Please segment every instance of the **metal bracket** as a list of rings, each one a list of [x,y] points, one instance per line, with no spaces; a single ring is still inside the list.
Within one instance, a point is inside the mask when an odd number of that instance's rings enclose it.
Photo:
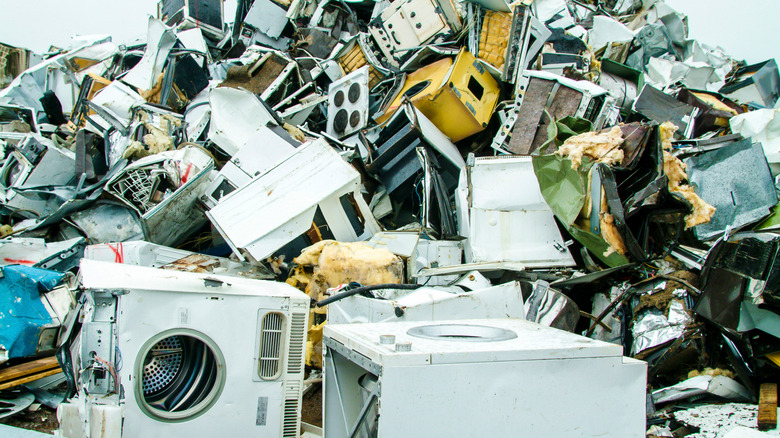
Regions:
[[[336,352],[350,360],[364,369],[378,376],[381,375],[382,367],[372,361],[367,357],[357,352],[330,338],[323,338],[323,344],[328,348]]]

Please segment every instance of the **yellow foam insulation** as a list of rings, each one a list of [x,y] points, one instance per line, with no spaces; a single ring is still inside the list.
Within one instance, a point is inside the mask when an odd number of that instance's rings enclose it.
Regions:
[[[728,106],[719,100],[715,97],[709,94],[703,93],[697,93],[693,92],[694,96],[703,101],[708,105],[717,110],[727,112],[735,116],[739,113],[734,109]]]
[[[156,126],[149,122],[150,118],[148,114],[143,111],[139,111],[137,115],[137,119],[143,122],[145,128],[150,132],[143,136],[143,143],[135,141],[124,151],[123,158],[140,158],[166,151],[173,150],[175,147],[173,138],[167,134],[173,129],[181,125],[181,120],[166,114],[161,115],[160,120],[160,126]]]
[[[397,284],[402,283],[403,275],[403,260],[385,248],[374,248],[363,242],[339,242],[331,240],[324,240],[305,249],[300,256],[293,260],[301,269],[293,271],[292,280],[298,288],[305,284],[305,291],[309,296],[318,301],[324,299],[326,290],[344,283],[357,282],[363,285],[390,284]]]
[[[151,155],[144,145],[144,144],[138,141],[133,141],[125,150],[123,153],[123,159],[139,159]]]
[[[305,142],[305,134],[301,129],[296,126],[286,123],[284,123],[283,128],[289,133],[291,137],[300,142]]]
[[[780,352],[774,352],[776,353],[771,353],[766,355],[766,358],[770,360],[774,365],[780,367]]]
[[[684,197],[688,203],[692,206],[692,212],[685,217],[686,230],[700,224],[709,222],[717,209],[708,204],[695,193],[693,187],[683,182],[687,181],[686,164],[671,154],[673,133],[679,128],[670,122],[666,122],[660,126],[660,135],[662,143],[664,159],[664,171],[669,180],[668,188],[671,193]]]
[[[323,329],[326,323],[324,322],[320,324],[312,324],[313,315],[310,315],[310,325],[308,332],[306,350],[306,365],[309,366],[321,369],[322,367],[322,347]]]
[[[623,137],[619,126],[614,126],[610,131],[601,133],[597,132],[589,132],[581,134],[568,138],[555,153],[568,158],[572,161],[572,169],[578,169],[582,162],[582,158],[586,156],[591,158],[595,161],[610,165],[614,165],[623,161],[624,153],[620,147],[623,141]]]
[[[139,90],[139,94],[149,103],[159,103],[160,94],[162,89],[162,84],[164,76],[164,73],[160,73],[156,79],[153,88],[149,90]]]
[[[385,248],[376,249],[363,242],[339,242],[331,240],[323,240],[303,250],[300,256],[292,260],[296,264],[286,282],[291,285],[304,291],[313,299],[319,301],[326,298],[325,292],[330,288],[353,281],[364,285],[387,284],[402,284],[403,274],[403,260]],[[306,353],[306,363],[310,366],[322,368],[322,331],[324,324],[312,324],[309,329]],[[309,321],[314,321],[314,314],[324,314],[327,308],[314,308]]]
[[[359,44],[356,43],[349,51],[339,58],[338,63],[339,63],[346,75],[368,64],[368,62]],[[383,76],[373,66],[369,65],[369,87],[372,88],[378,84],[382,80]]]
[[[512,16],[510,13],[492,11],[488,10],[484,17],[480,36],[478,58],[482,59],[497,68],[502,69],[505,63],[505,59],[508,37],[511,30]]]
[[[604,256],[607,257],[616,252],[622,255],[627,254],[627,249],[624,241],[615,223],[614,216],[610,214],[605,192],[602,186],[601,191],[601,204],[599,208],[599,219],[601,236],[610,247],[605,251]],[[591,190],[593,167],[588,175],[588,184],[585,201],[582,209],[575,223],[581,229],[586,230],[590,228],[590,219],[593,199],[590,194]]]
[[[610,255],[615,252],[625,256],[627,250],[624,241],[614,222],[614,216],[606,211],[606,207],[602,206],[602,211],[599,218],[602,238],[610,245],[609,249],[605,252],[604,256],[608,257]]]
[[[718,368],[712,368],[708,367],[703,370],[693,370],[688,373],[688,379],[699,376],[711,376],[715,377],[718,376],[722,376],[727,377],[732,379],[736,378],[735,373],[729,370]]]

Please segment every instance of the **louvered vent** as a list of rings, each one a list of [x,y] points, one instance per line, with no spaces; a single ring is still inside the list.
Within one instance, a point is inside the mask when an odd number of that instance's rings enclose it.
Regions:
[[[288,374],[295,374],[303,372],[303,363],[305,348],[306,313],[294,313],[291,317],[290,344],[289,343],[288,363],[287,370]]]
[[[300,416],[301,388],[299,382],[289,382],[285,389],[285,398],[282,437],[285,438],[299,438],[300,422]]]
[[[265,315],[262,321],[260,350],[260,357],[258,365],[258,372],[260,377],[267,380],[272,380],[278,378],[281,372],[284,323],[284,317],[282,313],[271,313]]]

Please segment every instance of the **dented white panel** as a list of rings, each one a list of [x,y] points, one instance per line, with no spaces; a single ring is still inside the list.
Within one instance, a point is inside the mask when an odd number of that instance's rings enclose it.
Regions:
[[[320,139],[299,147],[292,155],[239,189],[227,196],[216,206],[207,212],[210,220],[231,246],[239,257],[243,257],[241,250],[245,250],[257,260],[263,259],[308,230],[312,224],[317,206],[321,207],[335,238],[341,241],[355,241],[370,237],[379,227],[360,194],[360,175],[325,141]],[[335,208],[330,202],[337,202],[340,197],[347,194],[353,194],[365,221],[365,232],[359,237],[352,228],[344,226],[345,215],[334,212]]]
[[[211,123],[209,127],[209,139],[225,152],[232,156],[242,147],[254,139],[260,138],[260,131],[270,123],[276,123],[272,114],[255,95],[248,91],[223,87],[210,90],[209,98],[211,109]]]
[[[462,185],[467,181],[461,180],[461,190],[470,190],[471,198],[468,213],[468,242],[466,246],[466,263],[505,261],[550,266],[574,266],[575,262],[565,246],[552,211],[543,199],[533,168],[530,157],[475,158],[474,164],[469,167],[469,179],[467,187]]]

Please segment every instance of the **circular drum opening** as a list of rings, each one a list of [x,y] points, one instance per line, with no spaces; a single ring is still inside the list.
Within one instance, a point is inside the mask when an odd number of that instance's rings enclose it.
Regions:
[[[217,400],[224,386],[225,376],[225,364],[223,355],[214,342],[202,333],[186,329],[165,331],[150,339],[142,347],[135,363],[135,394],[139,405],[146,414],[165,421],[185,421],[196,417],[207,411]]]
[[[517,337],[516,333],[510,330],[501,328],[486,326],[462,324],[441,324],[439,325],[432,325],[420,326],[409,329],[407,333],[411,336],[428,339],[451,341],[480,342],[492,342],[509,340]]]

